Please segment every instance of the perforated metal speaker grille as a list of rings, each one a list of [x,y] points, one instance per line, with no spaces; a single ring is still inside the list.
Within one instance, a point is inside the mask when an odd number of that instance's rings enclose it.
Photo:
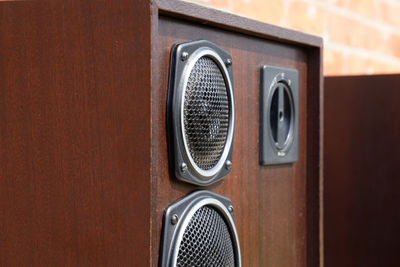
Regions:
[[[217,210],[209,206],[203,206],[195,212],[184,232],[182,240],[180,244],[179,249],[176,266],[183,266],[187,267],[198,266],[208,266],[231,267],[235,267],[235,257],[232,238],[228,226],[223,218]]]
[[[208,170],[214,167],[218,162],[223,152],[228,134],[229,124],[229,101],[225,81],[220,69],[216,63],[209,57],[203,55],[195,64],[190,74],[185,92],[184,109],[184,118],[185,136],[189,151],[191,156],[198,167],[204,170]]]

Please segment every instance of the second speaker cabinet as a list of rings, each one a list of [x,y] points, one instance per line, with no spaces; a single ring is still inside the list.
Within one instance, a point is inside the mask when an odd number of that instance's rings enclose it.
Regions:
[[[175,0],[64,1],[5,1],[0,6],[0,144],[1,148],[0,173],[0,266],[96,266],[149,266],[174,265],[180,252],[175,247],[194,224],[204,224],[228,242],[225,248],[231,251],[224,261],[247,267],[269,266],[290,267],[320,266],[321,185],[321,69],[322,39],[215,10]],[[194,97],[200,104],[189,109],[207,116],[211,110],[217,112],[211,123],[217,128],[227,122],[225,140],[232,141],[232,146],[223,150],[210,165],[192,161],[208,171],[200,171],[188,164],[186,152],[175,152],[180,164],[170,166],[167,129],[167,96],[170,72],[170,60],[174,47],[188,49],[179,54],[177,71],[197,50],[196,44],[208,47],[207,58],[199,60],[201,70],[220,72],[217,90],[227,95],[214,97],[225,105],[212,108],[199,97]],[[260,163],[261,80],[260,71],[264,65],[293,70],[297,80],[297,104],[288,81],[288,94],[292,93],[293,106],[289,109],[282,108],[282,118],[295,112],[296,128],[291,128],[297,140],[286,147],[284,139],[276,139],[281,156],[294,147],[294,154],[286,160]],[[192,132],[208,133],[208,138],[214,138],[214,127]],[[187,167],[191,175],[175,175]],[[209,217],[219,225],[208,225]],[[280,114],[276,108],[274,118]],[[196,72],[190,79],[197,79]],[[232,93],[224,90],[232,87]],[[175,254],[164,254],[173,250]]]

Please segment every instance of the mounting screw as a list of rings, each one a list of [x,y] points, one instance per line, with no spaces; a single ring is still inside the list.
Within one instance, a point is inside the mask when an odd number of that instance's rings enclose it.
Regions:
[[[225,168],[228,170],[230,170],[232,166],[232,162],[229,160],[228,159],[225,163]]]
[[[291,80],[288,80],[288,85],[291,86]]]
[[[285,75],[284,73],[281,73],[281,77],[282,79],[286,76]]]
[[[188,168],[186,164],[184,163],[182,163],[180,169],[181,167],[181,170],[183,173],[187,171]]]
[[[228,68],[229,67],[232,65],[232,60],[228,58],[227,60],[226,58],[225,64]]]
[[[181,56],[181,60],[184,61],[186,61],[187,60],[189,55],[188,52],[182,52]]]
[[[173,224],[174,225],[178,223],[179,219],[178,215],[177,214],[173,214],[171,217],[171,224]]]
[[[232,213],[233,213],[234,209],[232,205],[231,204],[228,208],[229,212]]]

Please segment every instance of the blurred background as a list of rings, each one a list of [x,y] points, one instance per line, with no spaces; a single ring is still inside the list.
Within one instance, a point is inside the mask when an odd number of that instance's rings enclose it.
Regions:
[[[298,30],[323,37],[324,41],[324,75],[382,74],[395,73],[400,73],[400,0],[185,0],[187,1],[214,8],[279,26]]]

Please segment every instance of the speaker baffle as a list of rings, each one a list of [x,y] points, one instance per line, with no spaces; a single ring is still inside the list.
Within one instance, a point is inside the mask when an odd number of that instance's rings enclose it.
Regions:
[[[161,253],[160,266],[164,267],[187,266],[216,266],[241,267],[241,259],[239,242],[234,222],[232,202],[227,198],[209,191],[198,191],[193,193],[169,207],[164,214],[164,220]]]
[[[175,45],[171,50],[167,105],[168,146],[170,166],[173,170],[174,175],[179,179],[196,185],[205,186],[220,180],[229,173],[232,165],[232,149],[234,126],[234,105],[232,59],[229,53],[211,42],[203,40]]]
[[[295,162],[298,158],[298,71],[294,69],[283,68],[264,65],[261,70],[261,77],[260,126],[260,163],[265,165],[268,164],[279,164]]]

